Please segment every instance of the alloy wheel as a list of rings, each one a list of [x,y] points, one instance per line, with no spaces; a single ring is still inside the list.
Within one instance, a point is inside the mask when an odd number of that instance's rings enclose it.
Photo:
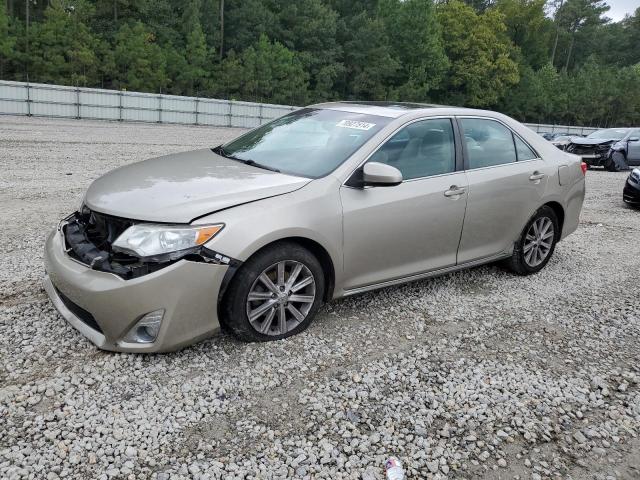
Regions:
[[[260,333],[272,336],[285,334],[298,326],[307,316],[315,301],[316,287],[315,278],[307,266],[297,261],[291,260],[285,260],[272,265],[264,270],[253,283],[247,297],[246,306],[246,312],[251,326]]]
[[[547,217],[540,217],[533,222],[526,234],[523,250],[525,262],[531,267],[536,267],[543,263],[548,256],[552,248],[555,234],[552,220]]]

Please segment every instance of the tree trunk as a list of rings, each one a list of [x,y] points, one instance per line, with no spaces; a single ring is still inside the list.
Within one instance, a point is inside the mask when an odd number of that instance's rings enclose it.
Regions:
[[[220,48],[219,57],[220,61],[222,61],[224,49],[224,0],[220,0]]]
[[[30,0],[26,0],[25,4],[26,14],[26,28],[25,32],[26,46],[26,57],[25,61],[26,81],[29,82],[29,61],[30,57],[29,44],[29,14],[30,16],[29,6]]]
[[[573,31],[571,37],[571,41],[564,68],[564,72],[566,73],[567,72],[575,41],[575,31]]]
[[[551,62],[552,67],[554,64],[557,47],[558,43],[560,26],[559,24],[558,13],[562,7],[565,0],[561,0],[560,5],[557,10],[555,15],[556,31],[553,49],[552,48]]]
[[[559,27],[557,27],[556,30],[555,38],[551,56],[551,65],[553,66],[554,64],[557,47],[558,43],[559,33]]]

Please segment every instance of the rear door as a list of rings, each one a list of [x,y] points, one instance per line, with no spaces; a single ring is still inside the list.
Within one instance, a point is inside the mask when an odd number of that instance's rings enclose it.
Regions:
[[[458,254],[458,264],[495,256],[509,249],[540,202],[544,193],[548,176],[547,166],[532,148],[504,124],[494,119],[473,117],[458,118],[463,138],[463,144],[465,152],[465,168],[469,185],[466,214]]]
[[[367,161],[390,164],[403,173],[403,183],[395,186],[355,188],[344,185],[340,191],[343,208],[345,290],[364,287],[454,265],[463,222],[466,202],[466,176],[462,168],[461,149],[456,149],[454,120],[450,118],[437,118],[416,121],[402,128],[377,150]]]

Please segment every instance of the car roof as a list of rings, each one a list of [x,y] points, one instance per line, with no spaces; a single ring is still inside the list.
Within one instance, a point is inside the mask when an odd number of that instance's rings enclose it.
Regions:
[[[434,115],[479,114],[487,114],[496,115],[496,112],[492,112],[467,108],[433,104],[383,101],[342,101],[340,102],[330,102],[311,105],[308,108],[314,108],[334,110],[396,118],[413,113],[417,113],[421,111]]]

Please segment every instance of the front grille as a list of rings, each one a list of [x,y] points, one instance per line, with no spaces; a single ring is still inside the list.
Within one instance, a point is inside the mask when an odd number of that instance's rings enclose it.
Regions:
[[[56,288],[54,287],[59,297],[68,310],[72,313],[85,324],[91,328],[101,333],[103,333],[102,329],[96,321],[91,313],[85,310],[71,300]]]
[[[111,245],[124,231],[136,222],[130,220],[103,214],[85,209],[84,208],[80,215],[86,226],[85,231],[88,240],[95,245],[97,249],[111,252]]]
[[[136,223],[136,221],[107,215],[92,211],[84,206],[81,212],[77,212],[68,218],[62,226],[62,230],[65,242],[65,249],[70,257],[86,265],[92,269],[116,274],[125,280],[142,276],[159,270],[177,261],[180,257],[169,255],[144,259],[121,252],[113,251],[112,246],[114,241],[128,228]],[[202,258],[196,256],[198,261]]]
[[[82,211],[75,214],[63,227],[65,242],[65,247],[69,256],[82,263],[92,268],[117,274],[124,278],[131,278],[132,272],[129,266],[135,266],[140,267],[140,259],[134,256],[112,250],[112,244],[126,229],[135,224],[132,220],[115,217],[91,211],[85,207]],[[144,267],[145,273],[149,269]]]

